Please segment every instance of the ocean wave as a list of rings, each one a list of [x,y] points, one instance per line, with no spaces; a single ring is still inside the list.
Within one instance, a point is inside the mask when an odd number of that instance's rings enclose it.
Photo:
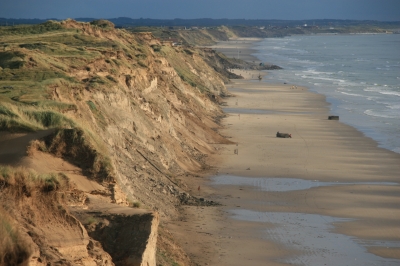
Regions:
[[[400,97],[400,92],[388,91],[383,91],[379,93],[387,95],[392,95]]]
[[[390,105],[390,104],[386,106],[391,109],[396,110],[400,109],[400,104]]]
[[[400,138],[396,138],[400,124],[400,71],[400,53],[392,53],[394,46],[390,46],[390,50],[386,50],[386,44],[381,37],[374,37],[372,42],[365,42],[364,36],[348,39],[337,42],[331,36],[305,37],[294,36],[283,38],[277,38],[273,41],[266,39],[267,46],[264,52],[269,54],[262,58],[266,61],[276,61],[286,69],[275,73],[273,77],[288,83],[290,82],[309,86],[311,90],[324,94],[332,105],[332,110],[337,111],[343,117],[343,121],[348,121],[358,128],[376,130],[384,139],[376,140],[386,147],[400,147]],[[273,46],[280,46],[284,48],[307,50],[309,54],[301,55],[292,50],[273,50]],[[365,43],[357,49],[345,49],[345,44],[349,47],[356,48],[352,46],[354,38]],[[397,44],[400,40],[398,36],[387,36],[395,39]],[[330,53],[326,53],[324,46],[330,47]],[[325,64],[321,67],[317,64]],[[400,153],[400,149],[396,150]]]
[[[364,114],[375,117],[390,118],[399,118],[400,116],[400,114],[395,113],[389,110],[383,110],[379,111],[370,109],[365,111],[364,110]]]
[[[356,58],[355,61],[360,62],[369,62],[372,60],[368,59],[360,58]]]
[[[339,92],[342,94],[352,96],[360,97],[367,98],[366,96],[354,93],[349,93],[341,91]]]
[[[370,101],[376,101],[374,102],[379,103],[380,97],[372,96],[366,96],[366,99]]]
[[[316,75],[331,75],[336,74],[332,72],[328,72],[318,71],[314,69],[309,69],[304,71],[302,72],[304,73],[308,73]]]
[[[333,78],[326,77],[320,76],[304,75],[299,74],[301,78],[306,79],[320,80],[327,81],[331,82],[338,85],[339,84],[344,84],[349,83],[346,80]],[[345,84],[344,86],[346,86]]]
[[[392,91],[387,88],[389,88],[388,85],[381,85],[383,86],[372,87],[368,87],[364,89],[363,90],[367,92],[374,92],[379,93],[385,95],[391,95],[400,97],[400,91]],[[376,83],[375,85],[377,85]]]
[[[288,51],[293,53],[296,54],[302,54],[300,55],[308,54],[309,52],[305,50],[299,49],[288,48],[284,46],[273,46],[269,48],[272,48],[274,50],[284,51]]]

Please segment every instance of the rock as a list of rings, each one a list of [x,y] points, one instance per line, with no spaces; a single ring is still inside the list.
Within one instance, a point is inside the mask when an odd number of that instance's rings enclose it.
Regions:
[[[281,138],[292,138],[291,134],[287,133],[280,133],[279,130],[276,134],[276,137]]]

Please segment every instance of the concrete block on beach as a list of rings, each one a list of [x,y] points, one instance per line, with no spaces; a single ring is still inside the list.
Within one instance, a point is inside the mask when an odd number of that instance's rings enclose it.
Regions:
[[[291,138],[291,134],[287,133],[281,133],[278,131],[276,135],[276,137],[281,138]]]
[[[328,120],[339,120],[339,116],[328,116]]]

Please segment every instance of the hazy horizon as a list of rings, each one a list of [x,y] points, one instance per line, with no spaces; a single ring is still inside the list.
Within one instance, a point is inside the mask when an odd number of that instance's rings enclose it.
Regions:
[[[158,19],[198,19],[202,18],[221,19],[227,19],[304,20],[323,19],[395,21],[400,21],[400,1],[396,0],[280,0],[279,2],[271,0],[204,0],[200,1],[196,0],[146,0],[116,0],[112,2],[108,0],[71,0],[67,1],[55,0],[2,0],[0,4],[0,17],[19,19],[45,19],[54,18],[58,19],[75,18],[102,18],[106,19],[122,17],[127,17],[135,19],[143,18]]]

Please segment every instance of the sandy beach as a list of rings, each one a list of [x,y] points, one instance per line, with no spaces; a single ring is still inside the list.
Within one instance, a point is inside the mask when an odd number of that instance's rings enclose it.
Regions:
[[[185,207],[185,213],[177,223],[167,225],[168,229],[176,235],[180,243],[199,265],[398,265],[400,261],[400,188],[399,184],[400,154],[377,147],[377,143],[357,130],[338,121],[328,120],[329,107],[323,95],[316,94],[294,84],[272,84],[254,79],[260,73],[243,70],[235,70],[235,74],[240,74],[247,79],[231,81],[227,89],[235,96],[227,98],[224,109],[228,116],[223,120],[224,129],[220,132],[236,144],[230,145],[216,145],[219,154],[210,158],[210,163],[218,170],[213,177],[201,178],[192,184],[194,194],[198,192],[199,196],[220,202],[222,207]],[[258,60],[251,56],[254,40],[237,40],[229,42],[224,42],[214,48],[234,58],[240,45],[240,56],[251,61]],[[277,131],[291,134],[292,138],[276,138]],[[199,184],[202,190],[195,191]]]

